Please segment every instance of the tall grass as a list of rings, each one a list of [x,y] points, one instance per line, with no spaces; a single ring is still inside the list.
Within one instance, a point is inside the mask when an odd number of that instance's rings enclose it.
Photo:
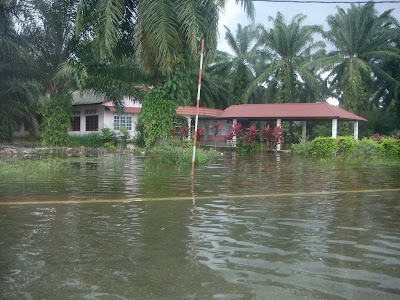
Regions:
[[[161,159],[169,163],[174,165],[181,166],[189,165],[192,163],[193,147],[189,148],[184,148],[167,144],[162,146],[155,149],[155,153],[160,155]],[[201,148],[197,148],[196,150],[195,165],[203,165],[208,163],[214,159],[218,156],[220,156],[220,153],[215,151],[206,151]]]
[[[73,147],[82,146],[93,148],[97,148],[102,146],[103,144],[101,135],[97,133],[89,133],[91,134],[70,136],[70,141],[69,146]]]
[[[51,178],[57,175],[66,173],[69,169],[69,165],[67,161],[57,158],[44,158],[46,159],[26,160],[0,160],[0,180],[4,181],[7,180],[39,180]]]

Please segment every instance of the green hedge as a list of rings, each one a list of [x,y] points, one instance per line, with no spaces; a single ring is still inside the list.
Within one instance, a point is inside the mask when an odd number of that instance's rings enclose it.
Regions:
[[[382,147],[382,151],[385,156],[400,156],[400,141],[390,137],[379,140],[379,143]]]
[[[341,136],[336,139],[338,148],[337,149],[338,154],[344,155],[348,155],[354,152],[354,151],[356,147],[356,143],[357,143],[352,136]]]
[[[339,137],[336,139],[329,137],[317,137],[311,142],[304,144],[293,144],[291,148],[293,154],[302,155],[310,154],[318,156],[326,156],[337,155],[346,156],[351,155],[355,157],[369,157],[373,156],[394,157],[400,157],[400,140],[390,137],[383,138],[379,142],[366,138],[356,142],[353,137],[349,136],[344,137]]]
[[[372,140],[367,138],[363,138],[363,139],[357,142],[356,143],[354,150],[352,154],[353,156],[358,157],[377,156],[381,154],[383,154],[382,147],[378,142]]]
[[[338,142],[337,140],[330,137],[316,137],[311,143],[311,152],[313,155],[322,156],[329,156],[336,152],[338,148]]]

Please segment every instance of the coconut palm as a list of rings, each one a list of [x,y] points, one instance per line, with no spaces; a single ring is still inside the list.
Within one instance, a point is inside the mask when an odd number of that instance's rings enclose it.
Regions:
[[[0,4],[0,103],[0,141],[10,139],[13,131],[15,131],[22,122],[32,126],[36,126],[35,117],[34,106],[40,86],[35,79],[37,74],[33,60],[27,51],[27,46],[23,39],[17,34],[13,23],[13,19],[18,13],[19,8],[16,2],[10,1],[6,1]]]
[[[32,53],[36,59],[42,82],[46,89],[46,91],[52,100],[56,95],[64,94],[71,91],[70,81],[60,78],[55,77],[61,65],[66,62],[73,56],[77,46],[77,40],[74,34],[74,23],[76,11],[76,0],[56,0],[52,1],[40,0],[26,0],[24,3],[24,21],[19,24],[22,28],[22,34],[29,43]]]
[[[95,1],[87,0],[80,0],[77,17],[78,29],[88,28],[91,36],[95,38],[101,56],[110,56],[119,38],[120,32],[119,23],[128,16],[135,27],[135,52],[142,67],[150,73],[159,70],[164,74],[170,74],[174,72],[175,67],[185,60],[186,51],[188,50],[190,55],[197,54],[199,50],[199,39],[204,38],[208,49],[212,51],[216,49],[218,17],[219,9],[225,6],[226,0],[164,0],[160,1],[146,0],[99,0]],[[250,16],[254,16],[254,5],[248,1],[236,0],[236,2],[241,3]],[[85,23],[91,25],[85,27]]]
[[[329,53],[327,57],[312,63],[323,71],[329,71],[328,82],[337,92],[339,100],[341,105],[354,112],[359,113],[370,107],[370,101],[374,96],[375,91],[372,88],[376,78],[382,82],[384,81],[392,85],[397,85],[396,81],[385,69],[382,64],[389,60],[393,63],[399,63],[400,57],[392,45],[395,36],[395,32],[392,27],[393,22],[390,16],[391,10],[388,10],[379,16],[374,8],[373,2],[361,6],[353,5],[346,11],[341,8],[337,7],[337,14],[328,16],[327,21],[330,28],[327,32],[323,33],[324,37],[335,47],[335,50]]]
[[[275,18],[270,17],[269,20],[273,23],[273,27],[269,29],[259,26],[259,40],[258,45],[271,54],[271,58],[264,70],[259,70],[259,75],[246,91],[245,97],[247,98],[258,88],[266,86],[266,92],[269,97],[268,102],[303,102],[307,101],[304,91],[307,90],[314,92],[308,94],[313,96],[308,101],[312,101],[321,100],[321,94],[324,90],[324,86],[321,83],[321,79],[308,68],[306,68],[306,63],[313,59],[316,52],[321,52],[325,45],[322,41],[315,42],[312,35],[322,29],[318,26],[302,26],[302,22],[305,20],[306,16],[298,14],[287,24],[282,13],[278,12]]]
[[[212,67],[215,71],[219,71],[221,75],[224,73],[228,80],[231,91],[229,104],[238,104],[247,103],[243,97],[244,92],[248,86],[254,79],[255,68],[254,63],[256,59],[256,55],[261,55],[257,52],[256,45],[256,29],[251,25],[243,27],[238,23],[235,36],[229,28],[225,27],[227,31],[225,35],[225,38],[229,46],[233,53],[233,55],[226,53],[220,53],[218,62]]]

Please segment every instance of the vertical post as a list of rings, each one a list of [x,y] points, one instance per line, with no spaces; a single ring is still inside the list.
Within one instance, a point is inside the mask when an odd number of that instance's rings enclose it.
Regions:
[[[236,135],[235,135],[232,140],[232,143],[235,148],[236,146],[237,139]],[[233,125],[237,124],[237,119],[233,119]]]
[[[302,143],[306,143],[306,121],[302,121],[302,139],[301,141]]]
[[[337,119],[332,119],[332,138],[336,139],[337,137]]]
[[[277,119],[277,126],[281,127],[281,119]],[[281,145],[279,142],[277,146],[277,151],[280,151],[281,149]]]
[[[202,39],[201,44],[201,54],[200,61],[199,80],[198,85],[197,102],[196,111],[195,126],[194,139],[193,150],[192,161],[191,176],[193,179],[194,175],[194,171],[195,157],[196,152],[197,132],[198,121],[199,107],[200,95],[201,85],[202,67],[203,61],[204,41],[204,39]]]
[[[359,130],[358,125],[359,125],[358,121],[354,121],[354,139],[357,141],[359,137],[358,134],[359,136]]]
[[[188,124],[188,130],[189,128],[188,135],[188,139],[191,140],[191,122],[192,118],[190,116],[187,118]]]

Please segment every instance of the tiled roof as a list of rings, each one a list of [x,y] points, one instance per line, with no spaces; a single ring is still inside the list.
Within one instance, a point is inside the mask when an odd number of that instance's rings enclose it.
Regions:
[[[141,109],[140,107],[125,107],[123,108],[125,113],[140,113]],[[110,111],[115,112],[117,111],[117,108],[113,106],[106,106],[105,109]]]
[[[361,117],[343,109],[324,102],[325,103],[293,103],[271,104],[250,104],[234,105],[227,108],[218,118],[223,118],[227,119],[238,118],[261,119],[275,119],[279,118],[285,120],[317,120],[330,119],[349,120],[368,121]]]
[[[199,116],[216,117],[220,116],[224,111],[219,109],[215,109],[202,107],[199,107]],[[179,106],[177,110],[176,111],[178,115],[182,115],[189,116],[187,115],[194,116],[196,115],[196,107],[194,106]]]
[[[107,99],[106,98],[105,96],[100,96],[96,94],[88,92],[83,92],[82,95],[79,91],[72,93],[73,99],[72,105],[89,105],[100,104]]]

